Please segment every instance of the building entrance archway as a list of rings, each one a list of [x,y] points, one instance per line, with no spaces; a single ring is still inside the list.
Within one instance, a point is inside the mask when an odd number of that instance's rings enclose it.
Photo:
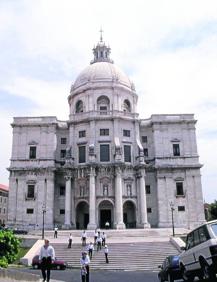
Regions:
[[[126,228],[136,228],[136,209],[134,203],[131,201],[126,201],[123,206],[123,220],[125,224]]]
[[[99,205],[99,209],[98,207],[99,213],[99,227],[101,228],[105,228],[105,224],[108,220],[110,228],[113,228],[114,216],[114,210],[113,205],[110,201],[106,200],[103,200]]]
[[[78,204],[76,208],[76,229],[86,229],[89,222],[89,205],[85,202],[83,201]]]

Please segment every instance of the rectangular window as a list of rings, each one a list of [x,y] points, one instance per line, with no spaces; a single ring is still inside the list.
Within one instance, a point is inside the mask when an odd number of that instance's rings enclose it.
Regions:
[[[85,163],[86,161],[86,147],[84,146],[80,146],[78,147],[79,153],[79,163]]]
[[[84,130],[80,131],[79,132],[79,138],[87,137],[86,136],[86,131]]]
[[[63,148],[60,152],[60,158],[65,158],[66,156],[66,150],[64,149]]]
[[[66,144],[67,142],[67,138],[63,137],[65,138],[61,138],[61,144]]]
[[[59,195],[61,196],[65,196],[65,186],[60,186],[59,189]]]
[[[3,213],[5,214],[6,213],[6,209],[4,207]]]
[[[36,146],[30,146],[29,154],[29,158],[32,159],[36,159]]]
[[[184,196],[183,182],[176,182],[176,195],[179,196]]]
[[[106,162],[110,161],[110,154],[109,145],[107,144],[102,144],[104,145],[100,145],[100,161],[102,162]]]
[[[180,148],[179,144],[173,144],[173,155],[176,156],[180,156]]]
[[[63,215],[65,214],[65,209],[60,209],[60,214]]]
[[[130,137],[130,130],[123,130],[123,136],[128,137]]]
[[[33,214],[34,213],[34,209],[28,208],[27,207],[26,213],[29,214]]]
[[[143,143],[147,143],[147,136],[142,136],[142,141]]]
[[[147,208],[147,213],[152,213],[152,208]]]
[[[107,114],[107,106],[100,106],[100,114]]]
[[[151,194],[150,185],[147,185],[145,186],[146,190],[146,194]]]
[[[185,206],[178,206],[178,211],[185,211]]]
[[[124,161],[127,162],[131,162],[131,146],[129,145],[124,145]]]
[[[148,148],[144,148],[143,150],[145,158],[146,157],[148,157]]]
[[[100,129],[100,136],[109,136],[109,129]]]
[[[30,199],[34,198],[34,194],[35,186],[33,185],[28,185],[27,188],[27,198],[31,198]]]

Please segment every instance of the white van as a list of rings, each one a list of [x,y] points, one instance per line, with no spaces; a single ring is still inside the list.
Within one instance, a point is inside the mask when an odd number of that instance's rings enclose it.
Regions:
[[[186,246],[183,251],[180,255],[180,267],[182,275],[184,281],[194,281],[195,275],[201,279],[207,279],[211,282],[217,281],[216,277],[217,271],[217,219],[206,223],[195,229],[187,235],[186,242]]]

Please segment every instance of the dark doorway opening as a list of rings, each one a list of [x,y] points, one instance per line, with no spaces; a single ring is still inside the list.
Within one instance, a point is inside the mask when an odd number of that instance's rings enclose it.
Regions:
[[[84,229],[86,229],[89,222],[89,214],[85,213],[84,216]]]
[[[104,209],[100,211],[100,228],[105,228],[105,223],[108,221],[111,227],[111,210],[105,209]]]

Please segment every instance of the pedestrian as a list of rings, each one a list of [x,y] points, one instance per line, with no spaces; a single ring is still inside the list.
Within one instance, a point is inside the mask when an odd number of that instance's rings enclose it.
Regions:
[[[94,243],[96,246],[96,241],[98,236],[98,232],[96,228],[95,230],[94,235]]]
[[[82,246],[86,246],[86,244],[87,234],[85,230],[82,232],[81,238],[82,242]]]
[[[106,262],[107,263],[109,263],[108,256],[108,252],[109,252],[107,244],[106,246],[105,244],[104,251]]]
[[[68,248],[71,248],[72,242],[72,234],[70,233],[68,241]]]
[[[86,251],[85,251],[81,253],[83,254],[82,255],[80,260],[81,268],[81,276],[82,282],[89,282],[89,268],[90,260],[89,256],[88,256]]]
[[[81,266],[81,278],[82,282],[86,282],[86,277],[87,273],[86,268],[85,266]]]
[[[106,221],[105,226],[106,229],[109,229],[110,225],[109,221]]]
[[[97,244],[97,251],[101,250],[102,244],[102,237],[99,235],[97,238],[96,242]]]
[[[54,231],[54,238],[57,238],[58,232],[58,228],[59,227],[55,226]]]
[[[88,254],[91,261],[93,253],[94,249],[94,246],[92,242],[90,242],[88,246]]]
[[[41,269],[43,280],[43,282],[47,281],[48,282],[50,281],[50,275],[52,262],[54,262],[55,258],[55,253],[54,248],[50,245],[49,244],[49,240],[47,239],[44,240],[44,245],[41,247],[39,255],[39,262],[41,265]]]
[[[106,237],[107,237],[105,233],[103,231],[102,236],[102,246],[105,246],[106,242]]]

